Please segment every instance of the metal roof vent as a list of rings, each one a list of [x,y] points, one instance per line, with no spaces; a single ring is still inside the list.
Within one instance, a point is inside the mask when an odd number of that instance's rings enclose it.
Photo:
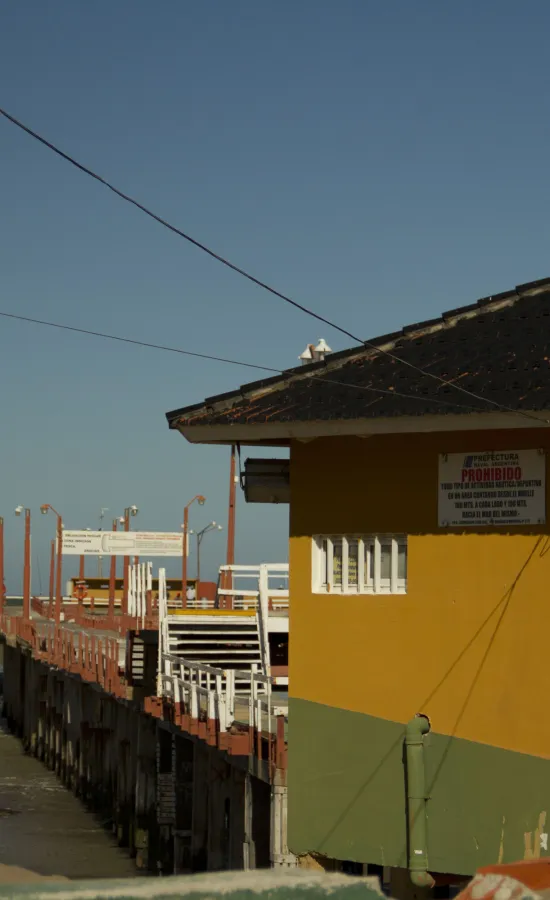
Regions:
[[[314,350],[314,351],[320,359],[324,359],[324,356],[332,352],[331,348],[329,346],[323,338],[321,338],[318,343]]]
[[[308,344],[302,354],[298,358],[301,360],[302,364],[307,364],[312,362],[314,358],[314,349],[315,351],[314,345]]]
[[[323,338],[320,338],[316,347],[312,344],[308,344],[302,354],[298,358],[301,360],[302,364],[310,364],[310,363],[324,360],[326,355],[332,352],[331,349]]]

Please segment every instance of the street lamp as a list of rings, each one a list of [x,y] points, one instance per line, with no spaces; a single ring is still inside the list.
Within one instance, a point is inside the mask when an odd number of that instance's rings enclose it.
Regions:
[[[123,614],[127,614],[128,602],[129,574],[129,568],[130,560],[129,556],[125,556],[123,563],[124,566],[123,571],[124,582],[123,583],[123,601],[122,610]],[[130,532],[130,517],[136,517],[139,511],[136,505],[128,506],[124,511],[124,517],[119,519],[119,521],[123,522],[125,532]]]
[[[105,516],[105,512],[109,511],[109,508],[105,507],[101,507],[99,516],[100,526],[99,530],[102,531],[103,529],[103,520]],[[100,554],[98,557],[98,577],[102,579],[102,564],[103,558]]]
[[[85,580],[85,555],[81,553],[79,564],[79,581],[83,583]],[[89,532],[93,529],[87,527],[85,530]]]
[[[183,533],[182,578],[182,606],[186,607],[187,583],[187,553],[188,535],[189,531],[188,527],[189,521],[189,508],[196,500],[200,506],[205,505],[206,499],[203,495],[197,495],[184,507],[183,516]]]
[[[109,607],[108,611],[109,617],[112,620],[114,616],[115,604],[116,582],[116,575],[117,557],[113,554],[110,561],[109,593]],[[112,531],[117,532],[119,524],[124,524],[124,517],[119,517],[112,520]]]
[[[200,577],[200,547],[203,539],[206,534],[212,531],[220,531],[224,528],[213,520],[201,530],[196,533],[197,561],[197,573],[196,584],[197,582],[196,590],[197,600],[199,599]]]
[[[23,595],[23,619],[25,622],[30,620],[30,608],[31,576],[30,570],[31,560],[31,510],[22,506],[15,507],[15,515],[19,517],[23,512],[25,517],[25,532],[24,555]]]
[[[3,610],[5,597],[4,570],[4,521],[3,517],[0,517],[0,615],[3,614]]]
[[[53,607],[55,592],[55,574],[56,552],[56,543],[55,539],[51,539],[50,560],[49,583],[49,613],[51,614]]]
[[[47,514],[50,510],[56,516],[57,522],[57,560],[56,583],[55,623],[59,625],[61,617],[62,593],[62,557],[63,535],[63,524],[61,515],[49,504],[45,504],[41,506],[41,514]]]

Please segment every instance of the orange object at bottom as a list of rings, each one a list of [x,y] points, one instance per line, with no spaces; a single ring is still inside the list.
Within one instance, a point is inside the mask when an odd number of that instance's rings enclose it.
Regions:
[[[468,885],[459,895],[460,900],[521,900],[528,897],[545,894],[550,891],[550,859],[541,859],[524,861],[508,864],[494,865],[481,868]]]

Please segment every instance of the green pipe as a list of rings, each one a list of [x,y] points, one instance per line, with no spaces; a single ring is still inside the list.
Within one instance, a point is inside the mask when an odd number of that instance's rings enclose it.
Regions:
[[[423,738],[430,730],[430,723],[428,717],[418,713],[407,725],[405,735],[408,833],[409,855],[409,869],[411,881],[415,886],[431,888],[436,883],[428,871],[427,836],[426,795],[424,759],[424,745]]]

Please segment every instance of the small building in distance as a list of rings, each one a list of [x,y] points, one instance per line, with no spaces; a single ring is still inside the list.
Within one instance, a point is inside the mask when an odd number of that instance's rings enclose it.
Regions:
[[[245,483],[249,500],[290,501],[289,845],[292,852],[387,867],[409,868],[415,885],[427,885],[441,873],[469,875],[483,864],[549,855],[550,717],[545,710],[550,688],[550,538],[547,514],[550,437],[550,278],[482,300],[325,358],[168,414],[169,425],[192,443],[290,447],[290,462],[266,467],[250,464],[257,482]]]

